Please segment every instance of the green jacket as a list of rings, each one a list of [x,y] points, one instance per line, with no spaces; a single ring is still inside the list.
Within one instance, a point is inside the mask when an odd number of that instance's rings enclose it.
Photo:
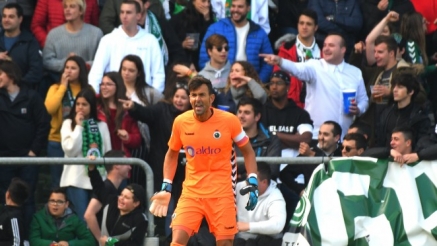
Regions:
[[[67,241],[70,246],[92,246],[96,245],[94,238],[83,221],[81,221],[78,216],[72,213],[71,209],[67,208],[63,217],[56,220],[50,215],[47,206],[35,214],[31,223],[30,235],[29,239],[32,246],[47,246],[54,241],[56,242],[63,241]]]

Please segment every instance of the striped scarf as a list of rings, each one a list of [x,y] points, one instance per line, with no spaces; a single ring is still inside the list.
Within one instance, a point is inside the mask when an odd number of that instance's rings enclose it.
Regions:
[[[162,36],[161,28],[158,21],[156,17],[152,12],[148,10],[147,13],[147,20],[148,26],[147,24],[148,29],[147,32],[152,34],[157,39],[162,51],[164,63],[166,66],[168,62],[168,50],[165,41]]]

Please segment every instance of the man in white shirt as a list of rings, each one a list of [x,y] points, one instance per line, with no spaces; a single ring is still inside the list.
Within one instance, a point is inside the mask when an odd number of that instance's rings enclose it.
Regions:
[[[267,245],[272,246],[281,245],[282,239],[282,231],[286,222],[286,204],[283,196],[281,192],[277,187],[277,183],[271,179],[271,171],[269,165],[263,162],[257,162],[258,172],[258,191],[259,189],[258,203],[253,211],[247,211],[245,207],[247,203],[247,198],[239,193],[237,193],[237,225],[238,233],[235,238],[234,246],[249,245],[249,241],[264,242],[260,245]],[[246,186],[246,182],[245,181],[237,183],[237,189]]]
[[[114,29],[113,31],[102,38],[96,53],[94,61],[89,74],[89,84],[92,85],[96,92],[99,92],[99,85],[104,73],[110,71],[118,71],[122,60],[125,56],[131,54],[138,55],[141,59],[144,66],[147,83],[162,92],[165,85],[165,76],[163,58],[160,46],[156,38],[137,25],[138,22],[141,17],[141,6],[136,0],[123,0],[121,7],[120,18],[122,23],[119,28]]]
[[[343,134],[342,139],[352,122],[355,116],[361,115],[368,109],[368,99],[361,72],[358,68],[344,62],[344,55],[346,51],[345,40],[340,34],[329,34],[324,41],[323,54],[323,59],[317,60],[313,59],[303,63],[298,63],[283,59],[279,56],[268,54],[261,54],[265,61],[272,65],[279,65],[280,68],[289,72],[294,76],[307,83],[307,92],[305,100],[305,108],[309,113],[314,123],[313,138],[318,136],[318,132],[320,127],[324,122],[329,120],[338,122],[341,125]],[[356,91],[355,102],[352,102],[349,108],[349,113],[344,113],[343,96],[343,90],[352,89]]]

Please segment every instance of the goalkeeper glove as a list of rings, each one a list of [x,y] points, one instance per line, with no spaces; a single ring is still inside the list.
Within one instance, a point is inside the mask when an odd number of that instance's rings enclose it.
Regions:
[[[240,194],[244,196],[245,195],[248,193],[249,193],[249,199],[245,208],[247,209],[245,210],[251,211],[255,209],[258,199],[258,182],[256,176],[253,174],[249,174],[249,178],[246,181],[248,185],[244,187],[240,190]]]

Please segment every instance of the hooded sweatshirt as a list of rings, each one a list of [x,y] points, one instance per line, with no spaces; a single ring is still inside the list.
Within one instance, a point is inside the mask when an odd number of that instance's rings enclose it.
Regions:
[[[231,67],[231,65],[229,61],[227,61],[224,67],[220,69],[217,69],[211,66],[211,61],[207,62],[205,66],[199,73],[199,75],[201,75],[210,80],[212,83],[213,88],[225,88],[227,83],[227,79],[229,75]]]
[[[282,236],[281,233],[284,227],[286,220],[286,206],[285,201],[280,190],[276,187],[277,185],[275,181],[271,180],[270,185],[263,194],[258,196],[258,203],[253,211],[247,211],[245,207],[247,203],[247,194],[246,197],[237,192],[237,221],[242,222],[249,222],[249,231],[245,232],[240,232],[237,234],[237,238],[242,238],[246,240],[250,238],[256,238],[258,234],[268,235],[274,238],[278,238]],[[239,190],[248,184],[244,181],[238,183],[236,189]]]
[[[157,40],[153,35],[148,33],[143,29],[137,25],[138,33],[132,37],[128,36],[120,25],[119,28],[115,28],[112,32],[104,36],[101,40],[98,47],[92,67],[89,74],[89,84],[92,85],[96,92],[99,93],[99,85],[105,72],[114,71],[118,71],[122,60],[126,55],[133,54],[139,56],[143,62],[146,82],[161,92],[164,90],[165,82],[165,76],[163,59],[160,46]]]

